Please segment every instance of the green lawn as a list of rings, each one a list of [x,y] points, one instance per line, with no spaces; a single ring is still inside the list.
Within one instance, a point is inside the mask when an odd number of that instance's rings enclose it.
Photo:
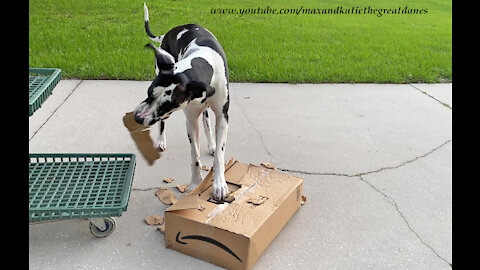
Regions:
[[[162,34],[177,25],[188,23],[198,23],[213,32],[226,51],[232,82],[288,82],[292,83],[351,82],[405,83],[416,82],[443,82],[452,80],[452,2],[443,0],[431,1],[365,0],[347,1],[331,0],[317,1],[313,0],[299,1],[276,0],[267,2],[226,0],[222,1],[169,0],[165,1],[146,1],[149,9],[151,30],[155,34]],[[34,67],[51,67],[62,68],[62,78],[148,80],[154,76],[153,53],[143,47],[149,40],[144,29],[143,0],[82,1],[76,0],[29,0],[29,66]],[[407,7],[429,10],[427,14],[408,15],[388,14],[379,17],[373,14],[273,15],[211,15],[211,8],[267,8],[335,8],[341,5],[344,9],[353,7],[390,8],[395,9]]]

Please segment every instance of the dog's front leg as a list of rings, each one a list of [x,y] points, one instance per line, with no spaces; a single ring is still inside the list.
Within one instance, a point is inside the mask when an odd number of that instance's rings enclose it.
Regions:
[[[165,151],[166,149],[166,145],[165,128],[165,123],[164,121],[160,121],[160,126],[159,131],[160,131],[158,140],[156,144],[157,149],[160,151]]]
[[[200,183],[202,179],[201,171],[200,150],[199,138],[200,132],[198,125],[199,116],[201,112],[201,110],[197,112],[186,111],[185,110],[186,120],[187,133],[191,149],[191,178],[190,189],[192,189]]]
[[[228,115],[226,111],[216,113],[216,148],[213,165],[214,170],[213,193],[214,198],[218,200],[222,200],[227,197],[228,191],[228,186],[227,186],[224,174],[225,168],[224,164],[225,158],[225,150],[227,138],[228,128],[228,121],[227,119]]]
[[[208,106],[203,112],[203,124],[205,133],[207,140],[208,147],[209,153],[213,156],[214,156],[215,150],[215,142],[213,138],[212,134],[208,112]]]

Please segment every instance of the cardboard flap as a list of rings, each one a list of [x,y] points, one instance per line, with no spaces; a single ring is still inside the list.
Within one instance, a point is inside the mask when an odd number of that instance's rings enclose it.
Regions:
[[[178,201],[170,207],[164,211],[168,212],[179,210],[192,209],[197,209],[201,211],[203,211],[205,208],[200,201],[197,195],[193,194],[192,195],[188,195],[186,196],[182,199]]]
[[[208,189],[212,185],[213,175],[213,168],[208,174],[199,184],[194,190],[189,193],[182,199],[177,202],[166,210],[169,212],[178,210],[193,209],[197,209],[202,211],[206,208],[202,204],[200,198],[199,200],[199,195],[204,191]],[[225,171],[228,171],[237,161],[232,159],[225,165]]]

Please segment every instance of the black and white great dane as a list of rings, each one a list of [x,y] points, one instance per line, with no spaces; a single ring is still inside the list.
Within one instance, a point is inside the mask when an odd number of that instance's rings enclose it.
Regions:
[[[222,200],[227,196],[228,190],[224,175],[224,156],[227,137],[228,125],[229,93],[229,77],[226,57],[222,47],[214,35],[206,29],[196,24],[188,24],[175,27],[164,35],[156,36],[151,33],[149,26],[149,17],[147,7],[144,3],[145,30],[152,41],[160,43],[159,48],[150,43],[145,46],[153,50],[155,55],[155,70],[156,76],[148,89],[147,98],[135,108],[134,115],[135,121],[148,127],[160,120],[160,134],[157,144],[158,151],[165,151],[166,143],[164,130],[165,126],[164,121],[175,111],[183,109],[186,117],[186,129],[191,148],[191,179],[190,188],[192,189],[202,180],[201,171],[198,118],[203,111],[203,121],[210,154],[214,155],[214,164],[213,197],[218,200]],[[215,141],[212,137],[208,115],[208,106],[215,113],[216,123]]]

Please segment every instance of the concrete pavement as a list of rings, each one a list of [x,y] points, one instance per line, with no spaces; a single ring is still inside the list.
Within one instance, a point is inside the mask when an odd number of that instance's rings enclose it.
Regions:
[[[274,163],[278,168],[304,178],[307,203],[297,212],[255,265],[256,269],[451,269],[452,256],[452,84],[297,84],[265,84],[231,83],[230,119],[226,156],[247,163],[258,164],[263,161]],[[185,129],[185,118],[182,112],[174,113],[166,122],[167,149],[152,167],[141,156],[122,122],[122,117],[144,99],[150,81],[98,81],[62,80],[42,106],[29,119],[29,153],[137,153],[137,164],[128,210],[116,219],[117,229],[107,238],[97,239],[89,233],[87,220],[75,220],[29,225],[29,249],[30,269],[220,269],[214,265],[165,248],[162,234],[156,228],[145,223],[144,218],[152,213],[162,215],[166,207],[154,194],[156,187],[171,187],[189,181],[190,151]],[[206,140],[201,134],[201,156],[203,165],[212,166],[213,158],[207,153]],[[176,180],[170,184],[162,183],[163,177],[171,177]],[[155,126],[152,130],[154,141],[159,133]]]

